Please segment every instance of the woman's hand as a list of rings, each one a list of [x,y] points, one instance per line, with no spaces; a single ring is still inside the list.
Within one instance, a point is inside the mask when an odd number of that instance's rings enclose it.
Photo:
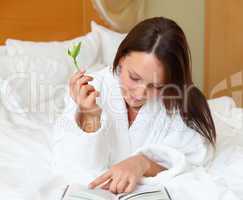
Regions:
[[[69,82],[70,95],[76,103],[82,112],[92,112],[97,110],[98,108],[98,106],[96,102],[96,97],[100,96],[99,95],[99,92],[95,90],[95,89],[92,85],[88,84],[88,82],[93,80],[93,77],[86,75],[84,75],[85,71],[83,70],[79,70],[81,71],[76,72],[71,78]]]
[[[99,95],[99,92],[95,90],[95,89],[92,85],[88,84],[88,82],[93,80],[93,78],[84,74],[86,72],[83,70],[79,70],[81,71],[76,72],[71,78],[69,82],[70,95],[77,105],[79,109],[79,111],[77,112],[75,117],[78,125],[82,129],[87,132],[95,132],[100,126],[100,122],[101,110],[99,106],[97,105],[96,101],[96,97],[100,96]]]
[[[124,192],[127,193],[131,192],[135,189],[136,185],[142,177],[150,167],[150,163],[148,159],[143,155],[138,155],[131,157],[115,165],[108,171],[99,177],[89,184],[89,187],[93,189],[98,186],[101,186],[102,189],[105,189],[110,191],[115,194]]]

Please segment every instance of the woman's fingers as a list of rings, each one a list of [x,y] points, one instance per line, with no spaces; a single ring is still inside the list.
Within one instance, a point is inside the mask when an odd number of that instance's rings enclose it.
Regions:
[[[69,86],[72,87],[77,81],[79,79],[84,75],[85,71],[83,70],[81,70],[79,71],[75,73],[74,73],[69,81]]]
[[[69,81],[69,90],[70,96],[74,98],[75,100],[75,96],[76,92],[75,87],[77,83],[84,75],[85,71],[84,70],[80,70],[82,71],[79,71],[73,74],[70,80]]]
[[[83,85],[88,83],[88,82],[93,80],[93,77],[87,75],[83,75],[78,81],[79,86],[81,87]]]
[[[127,179],[122,179],[117,185],[117,191],[118,193],[122,193],[126,191],[125,190],[129,183]]]
[[[109,191],[115,194],[117,194],[118,193],[117,188],[118,183],[122,180],[121,179],[120,177],[116,177],[114,178],[113,178],[111,183],[110,184]]]
[[[72,76],[69,81],[69,90],[70,96],[74,99],[75,94],[74,96],[74,90],[73,92],[75,84],[84,74],[84,72],[82,71],[78,72],[77,72],[73,75]]]
[[[91,81],[93,78],[89,76],[83,76],[83,77],[77,80],[77,81],[73,86],[72,90],[75,90],[73,91],[75,94],[76,97],[79,93],[83,85],[87,85],[89,81]]]
[[[136,184],[136,180],[131,178],[130,181],[126,178],[122,177],[118,177],[116,178],[112,178],[112,180],[109,184],[109,191],[115,194],[120,193],[124,193],[124,192],[128,193],[133,191],[135,188]],[[108,185],[103,186],[105,187],[108,188]]]
[[[100,96],[99,95],[99,92],[95,90],[91,91],[86,99],[87,106],[88,105],[95,105],[96,103],[96,97]]]
[[[101,189],[108,190],[109,190],[111,182],[112,182],[112,179],[109,179],[108,181],[104,183],[101,187]]]
[[[109,180],[112,176],[113,175],[109,172],[111,171],[109,171],[104,174],[95,179],[94,181],[89,184],[89,186],[92,190],[93,189],[105,182]]]
[[[96,98],[98,95],[98,91],[96,91],[94,87],[90,85],[85,85],[83,89],[81,90],[79,95],[77,99],[77,103],[80,107],[80,109],[92,111],[95,111],[95,109],[98,109],[96,102]]]
[[[112,177],[112,173],[111,172],[107,172],[94,180],[94,181],[89,184],[89,187],[92,189],[96,188],[96,187],[101,185],[101,188],[105,190],[109,190],[111,192],[115,194],[120,193],[128,193],[132,192],[135,188],[137,183],[135,177],[129,178],[116,177]]]
[[[135,188],[137,183],[136,178],[130,178],[129,183],[125,190],[125,193],[129,193],[132,192]]]
[[[74,97],[75,98],[79,95],[80,91],[84,85],[87,85],[89,81],[91,81],[93,78],[89,76],[84,76],[82,77],[76,81],[76,83],[72,86],[71,86],[70,90],[71,90]]]
[[[79,87],[79,92],[76,94],[82,99],[83,99],[87,97],[91,92],[95,91],[95,89],[92,85],[86,84],[84,85],[82,85],[80,89]]]

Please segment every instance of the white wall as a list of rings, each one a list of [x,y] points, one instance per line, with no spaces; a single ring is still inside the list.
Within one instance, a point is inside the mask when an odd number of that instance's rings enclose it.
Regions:
[[[204,64],[204,6],[205,0],[148,0],[146,8],[146,17],[162,16],[173,19],[175,21],[181,26],[185,33],[187,37],[191,51],[192,55],[192,71],[194,83],[201,89],[203,88],[203,78],[204,72],[203,68]]]

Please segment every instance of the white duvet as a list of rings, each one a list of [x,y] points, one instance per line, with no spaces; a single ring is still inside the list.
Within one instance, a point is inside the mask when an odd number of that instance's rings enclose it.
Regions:
[[[60,200],[60,196],[64,185],[62,178],[56,176],[52,170],[52,127],[53,123],[64,107],[64,97],[67,85],[67,81],[73,70],[65,61],[56,59],[47,59],[35,57],[29,57],[24,55],[8,57],[5,53],[5,49],[1,46],[0,51],[0,168],[0,199],[9,200]],[[173,200],[226,200],[243,199],[243,110],[240,108],[236,108],[232,99],[225,97],[209,101],[215,122],[218,136],[217,152],[214,161],[206,168],[199,168],[189,172],[179,175],[169,183],[168,188]],[[28,90],[30,83],[35,84],[36,87]],[[100,69],[103,65],[95,65]],[[35,76],[36,79],[31,79]]]

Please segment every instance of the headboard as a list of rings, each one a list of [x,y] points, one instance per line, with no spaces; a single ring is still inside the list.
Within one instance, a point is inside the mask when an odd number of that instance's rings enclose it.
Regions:
[[[0,12],[0,45],[2,45],[7,38],[35,41],[60,41],[70,39],[86,33],[90,31],[90,21],[94,20],[98,23],[107,26],[103,20],[98,15],[98,14],[93,7],[91,0],[7,0],[1,1]]]

